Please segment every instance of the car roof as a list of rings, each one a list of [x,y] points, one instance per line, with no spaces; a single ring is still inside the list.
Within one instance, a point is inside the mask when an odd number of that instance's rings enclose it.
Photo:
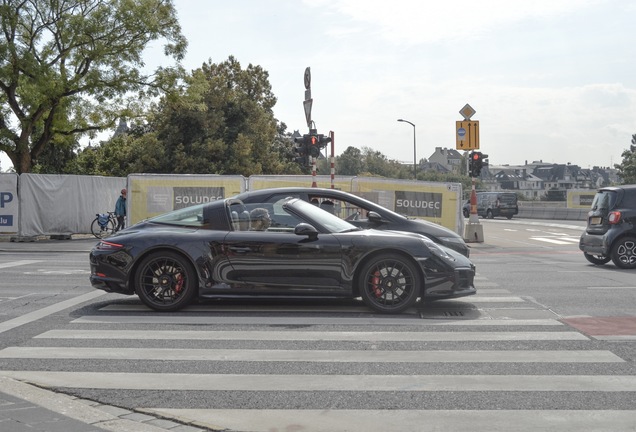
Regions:
[[[599,191],[616,191],[621,190],[630,191],[636,191],[636,184],[629,184],[631,185],[627,185],[609,186],[600,188]]]

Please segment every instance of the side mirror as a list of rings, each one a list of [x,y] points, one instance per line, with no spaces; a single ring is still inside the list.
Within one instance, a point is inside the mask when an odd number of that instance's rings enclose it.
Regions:
[[[316,239],[318,235],[318,233],[317,229],[313,226],[309,224],[305,223],[301,223],[297,225],[296,225],[294,229],[294,234],[301,236],[306,236],[310,238],[311,239]]]
[[[378,224],[380,224],[384,222],[384,221],[380,215],[376,212],[372,211],[369,211],[368,214],[368,220],[373,223]]]

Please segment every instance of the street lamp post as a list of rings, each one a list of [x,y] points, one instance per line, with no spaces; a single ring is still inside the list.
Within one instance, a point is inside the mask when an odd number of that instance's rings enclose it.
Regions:
[[[413,126],[413,134],[414,160],[413,167],[414,173],[414,177],[417,181],[417,169],[416,148],[416,137],[415,124],[407,120],[403,119],[399,119],[396,121],[401,122],[405,122]]]

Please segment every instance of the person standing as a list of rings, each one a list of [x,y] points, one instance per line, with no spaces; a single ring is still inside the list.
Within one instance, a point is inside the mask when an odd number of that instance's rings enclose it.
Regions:
[[[125,225],[126,209],[126,205],[127,189],[125,188],[121,190],[121,194],[116,203],[115,211],[115,215],[117,218],[118,223],[115,230],[116,232],[124,229]]]

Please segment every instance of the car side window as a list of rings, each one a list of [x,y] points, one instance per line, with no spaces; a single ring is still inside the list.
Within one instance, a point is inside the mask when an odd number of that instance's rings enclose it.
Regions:
[[[261,214],[262,210],[266,210],[269,216],[269,225],[262,231],[273,232],[293,232],[295,227],[303,221],[294,215],[289,213],[283,208],[282,204],[286,199],[286,197],[272,203],[254,203],[245,205],[250,214]],[[258,225],[251,221],[252,228]],[[255,209],[261,209],[255,213]]]

